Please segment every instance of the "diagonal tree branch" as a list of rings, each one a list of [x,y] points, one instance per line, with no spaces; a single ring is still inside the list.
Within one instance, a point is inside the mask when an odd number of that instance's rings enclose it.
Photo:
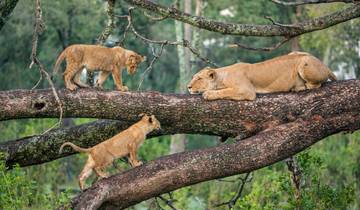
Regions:
[[[239,102],[226,100],[212,101],[205,101],[199,96],[164,94],[149,92],[144,93],[134,92],[129,93],[80,90],[75,92],[70,92],[65,90],[59,91],[59,95],[64,103],[64,114],[68,117],[88,117],[117,119],[122,121],[103,120],[82,125],[77,127],[56,129],[44,135],[28,137],[21,139],[10,141],[0,144],[0,151],[8,153],[6,165],[11,166],[16,163],[24,166],[43,163],[62,157],[67,156],[74,153],[57,154],[59,146],[66,141],[71,141],[84,147],[92,146],[104,140],[125,129],[138,119],[138,114],[144,112],[155,114],[162,124],[161,132],[151,133],[149,137],[179,133],[205,134],[232,137],[238,136],[239,139],[247,138],[263,130],[282,124],[291,122],[299,118],[308,118],[315,115],[330,116],[347,112],[360,112],[360,80],[349,80],[326,84],[320,89],[296,93],[276,94],[270,94],[259,96],[257,100],[250,102],[245,101]],[[18,90],[0,92],[0,119],[15,119],[21,117],[57,117],[58,107],[53,95],[50,90],[39,90],[33,91]]]
[[[243,24],[221,22],[214,20],[185,13],[174,8],[169,8],[151,1],[145,0],[125,0],[130,4],[167,17],[184,22],[196,27],[219,33],[231,35],[260,36],[277,36],[292,37],[318,30],[324,29],[349,20],[360,17],[360,4],[356,4],[331,14],[290,25],[285,26],[275,25],[265,25]]]
[[[107,209],[123,209],[147,199],[190,185],[209,180],[249,172],[267,166],[291,156],[301,151],[327,136],[343,131],[352,131],[360,128],[360,115],[358,111],[353,113],[343,113],[335,116],[327,117],[314,116],[313,118],[306,120],[299,119],[293,122],[281,125],[264,131],[253,137],[231,144],[226,144],[213,148],[192,151],[180,153],[163,157],[156,160],[114,176],[99,181],[87,190],[74,198],[71,205],[75,209],[85,209],[89,210],[107,206]]]

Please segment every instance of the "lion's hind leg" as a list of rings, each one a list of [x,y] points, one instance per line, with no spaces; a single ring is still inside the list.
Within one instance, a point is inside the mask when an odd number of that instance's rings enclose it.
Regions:
[[[85,164],[84,167],[79,176],[79,185],[81,190],[83,190],[84,189],[85,181],[92,173],[93,169],[95,165],[95,163],[90,154],[88,158],[88,159]]]
[[[72,80],[77,72],[79,71],[80,65],[79,65],[75,63],[68,63],[68,64],[64,73],[64,79],[65,85],[67,89],[72,90],[72,91],[77,89],[77,87],[72,81]]]

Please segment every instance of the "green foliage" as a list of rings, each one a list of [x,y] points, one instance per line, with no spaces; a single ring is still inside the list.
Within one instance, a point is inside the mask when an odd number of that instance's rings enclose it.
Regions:
[[[26,170],[22,169],[18,166],[14,166],[11,170],[8,170],[5,165],[4,159],[5,155],[2,153],[0,153],[0,209],[12,210],[21,209],[52,209],[68,203],[71,195],[68,191],[60,192],[58,195],[52,191],[45,192],[42,190],[38,190],[40,184],[30,178],[33,177],[26,174]]]

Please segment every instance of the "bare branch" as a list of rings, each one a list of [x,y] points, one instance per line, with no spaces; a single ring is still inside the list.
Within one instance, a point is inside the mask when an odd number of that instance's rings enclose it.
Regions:
[[[129,7],[129,15],[127,16],[117,16],[115,17],[122,18],[127,18],[128,22],[128,26],[126,28],[124,32],[124,36],[122,40],[118,43],[123,43],[126,35],[127,30],[131,30],[134,35],[141,40],[146,43],[150,44],[169,45],[182,46],[188,48],[193,54],[204,62],[205,62],[215,67],[219,67],[218,65],[213,62],[209,59],[200,55],[200,53],[197,49],[193,48],[187,40],[183,40],[182,42],[173,41],[165,40],[153,40],[149,39],[137,32],[132,21],[132,11],[136,8],[131,7],[130,9]]]
[[[249,177],[251,173],[249,172],[247,173],[243,179],[240,175],[238,179],[239,181],[239,183],[238,188],[236,193],[229,201],[218,204],[213,207],[218,207],[222,206],[227,205],[230,210],[233,209],[233,208],[238,200],[240,198],[244,188],[245,184],[252,181],[252,175],[249,179]]]
[[[148,0],[124,0],[132,5],[137,6],[146,10],[184,22],[196,27],[219,33],[231,35],[260,36],[277,36],[292,37],[318,30],[321,30],[346,21],[360,17],[360,4],[356,4],[328,15],[327,15],[291,25],[291,27],[285,27],[277,25],[265,25],[243,24],[221,22],[185,13],[174,8],[166,7]]]
[[[36,88],[40,83],[43,78],[45,77],[49,84],[51,88],[53,94],[58,105],[59,111],[59,119],[57,123],[56,123],[43,133],[45,133],[49,131],[59,125],[61,125],[61,123],[63,115],[63,106],[57,93],[54,85],[49,74],[48,73],[45,68],[37,57],[38,38],[42,33],[44,30],[45,25],[44,24],[42,19],[42,15],[41,4],[40,0],[35,0],[35,24],[33,34],[32,44],[31,61],[29,68],[32,68],[33,64],[36,64],[40,72],[40,77],[38,81],[32,89],[32,90]]]
[[[146,74],[152,70],[153,66],[153,65],[157,59],[159,59],[162,54],[164,47],[166,44],[167,43],[163,43],[162,45],[161,43],[160,49],[158,53],[156,53],[153,47],[151,47],[153,56],[154,56],[151,62],[147,68],[145,70],[141,76],[140,83],[139,81],[138,91],[139,91],[144,80]]]
[[[360,1],[358,0],[301,0],[289,1],[275,0],[271,0],[272,2],[283,5],[288,6],[295,6],[307,4],[312,4],[329,3],[341,2],[344,3],[354,3]]]

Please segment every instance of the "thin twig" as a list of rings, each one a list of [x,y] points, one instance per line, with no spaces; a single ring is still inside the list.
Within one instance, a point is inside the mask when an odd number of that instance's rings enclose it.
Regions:
[[[259,48],[253,47],[238,43],[228,45],[228,47],[233,48],[238,47],[243,48],[248,50],[261,51],[271,51],[277,49],[287,42],[292,38],[294,37],[286,37],[279,42],[273,46],[269,47]]]
[[[229,201],[218,204],[213,207],[218,207],[222,206],[227,205],[229,209],[232,209],[235,205],[238,199],[240,198],[244,188],[245,184],[252,181],[252,179],[251,172],[247,172],[249,173],[246,173],[245,177],[243,178],[239,176],[240,184],[239,182],[238,189],[236,195],[233,196]]]
[[[42,19],[42,15],[41,4],[40,0],[35,0],[35,23],[32,42],[32,50],[30,58],[31,59],[31,63],[29,66],[30,70],[34,64],[38,67],[40,73],[40,77],[38,81],[32,89],[32,90],[36,88],[40,83],[43,79],[45,77],[49,84],[51,88],[56,101],[58,104],[60,113],[58,122],[56,123],[44,132],[41,134],[44,134],[48,132],[57,126],[60,125],[63,117],[63,106],[59,97],[57,93],[54,85],[49,74],[48,73],[45,68],[37,57],[38,38],[44,30],[44,24]]]
[[[162,45],[161,43],[160,49],[158,53],[157,54],[152,46],[152,53],[154,57],[153,58],[151,62],[147,68],[146,69],[141,76],[141,79],[138,87],[138,91],[139,91],[144,80],[145,76],[145,74],[146,74],[152,70],[153,66],[153,65],[157,59],[159,59],[162,54],[164,47],[166,44],[167,43],[163,43]]]
[[[156,197],[160,198],[166,205],[168,205],[171,209],[176,210],[177,210],[177,208],[173,206],[174,199],[173,201],[172,196],[169,192],[170,199],[169,200],[160,195]]]
[[[134,35],[146,43],[156,44],[163,45],[161,44],[167,45],[171,45],[182,46],[188,48],[193,54],[204,62],[205,62],[215,67],[220,67],[209,59],[208,58],[201,56],[199,51],[191,46],[191,45],[188,40],[184,40],[181,42],[165,40],[153,40],[149,39],[137,32],[137,31],[134,27],[132,20],[132,11],[136,8],[132,7],[131,7],[128,9],[129,15],[125,16],[116,16],[114,17],[123,18],[127,18],[129,24],[125,32],[127,32],[127,30],[131,30]],[[124,38],[122,41],[123,42]]]

